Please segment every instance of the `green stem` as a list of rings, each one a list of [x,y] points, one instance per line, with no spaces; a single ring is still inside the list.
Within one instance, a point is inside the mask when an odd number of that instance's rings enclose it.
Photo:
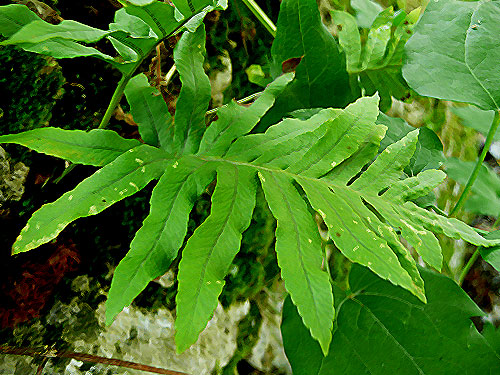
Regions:
[[[272,36],[272,37],[276,37],[276,33],[277,29],[273,22],[260,7],[254,0],[242,0],[245,4],[257,18],[260,22],[268,31]]]
[[[469,260],[462,270],[458,280],[458,285],[460,285],[461,286],[471,268],[480,254],[480,249],[481,251],[482,247],[481,245],[480,247],[478,247]],[[500,216],[499,216],[493,225],[493,229],[495,229],[500,223]]]
[[[493,121],[489,131],[482,151],[471,175],[465,187],[456,204],[451,211],[449,215],[450,217],[454,215],[457,211],[461,209],[465,203],[469,192],[478,176],[480,169],[488,151],[493,141],[494,136],[497,130],[500,123],[500,111],[496,111]]]
[[[110,102],[102,119],[98,127],[99,129],[103,129],[108,125],[109,121],[120,101],[123,95],[126,86],[129,81],[132,77],[133,72],[122,76],[114,92]],[[135,72],[135,69],[131,70]]]
[[[458,280],[458,285],[461,286],[467,275],[480,254],[480,251],[481,247],[478,247],[469,260],[462,270]]]

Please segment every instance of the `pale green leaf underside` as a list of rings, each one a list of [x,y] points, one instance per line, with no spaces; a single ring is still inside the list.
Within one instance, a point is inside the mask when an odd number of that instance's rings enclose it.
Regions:
[[[484,109],[500,110],[500,78],[497,67],[500,56],[498,45],[500,5],[497,1],[477,2],[468,2],[452,0],[441,0],[430,2],[416,27],[415,32],[406,45],[406,59],[402,74],[411,87],[421,95],[456,101],[472,103]]]
[[[112,64],[115,64],[114,58],[101,52],[95,48],[86,46],[73,41],[59,38],[52,38],[38,44],[32,43],[18,43],[17,46],[27,51],[50,56],[56,58],[64,58],[87,57],[96,57],[106,61]]]
[[[109,31],[100,30],[78,22],[70,20],[63,20],[60,24],[54,25],[40,19],[31,22],[13,35],[7,40],[1,43],[4,45],[27,43],[32,43],[37,44],[53,38],[66,39],[76,41],[80,41],[88,43],[95,42],[101,39],[110,33]]]
[[[157,149],[143,144],[126,152],[82,182],[74,189],[64,194],[54,202],[43,206],[35,212],[21,232],[13,246],[13,254],[28,251],[52,240],[70,223],[79,218],[97,214],[118,201],[136,193],[144,187],[150,181],[160,176],[165,168],[169,156]]]
[[[25,5],[15,4],[11,4],[4,6],[0,7],[0,34],[6,37],[9,37],[14,34],[27,24],[33,21],[41,19]]]
[[[78,130],[66,130],[58,128],[47,127],[32,130],[16,134],[0,135],[0,143],[11,143],[25,146],[38,152],[68,160],[73,163],[97,166],[102,166],[111,162],[128,150],[140,145],[139,141],[132,139],[126,139],[119,136],[116,132],[102,129],[96,129],[89,132]]]
[[[356,20],[351,14],[343,11],[333,11],[332,15],[338,28],[339,43],[346,55],[347,70],[351,77],[351,85],[361,88],[364,95],[371,95],[378,91],[389,106],[391,101],[391,96],[401,98],[408,90],[401,74],[402,61],[404,45],[410,36],[412,25],[404,16],[397,22],[392,8],[387,8],[378,15],[369,30],[366,42],[362,43]]]

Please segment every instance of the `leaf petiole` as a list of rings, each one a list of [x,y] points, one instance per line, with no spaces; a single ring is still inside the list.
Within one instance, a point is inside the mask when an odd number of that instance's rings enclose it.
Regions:
[[[272,37],[276,37],[277,27],[267,15],[254,0],[242,0],[245,4],[257,18],[261,23],[268,31],[272,36]]]
[[[489,131],[482,151],[471,175],[465,187],[456,204],[451,211],[449,215],[451,217],[459,210],[463,207],[469,192],[478,176],[480,169],[488,151],[493,141],[494,136],[497,130],[500,123],[500,111],[496,110],[494,118],[492,124]]]

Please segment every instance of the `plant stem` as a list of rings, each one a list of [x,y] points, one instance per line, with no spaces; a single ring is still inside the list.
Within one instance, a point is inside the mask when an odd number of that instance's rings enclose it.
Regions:
[[[80,361],[118,366],[128,368],[159,374],[174,375],[188,375],[185,373],[169,370],[133,362],[99,356],[89,355],[89,354],[67,351],[48,351],[42,349],[38,350],[30,348],[15,348],[7,346],[0,346],[0,353],[26,356],[37,357],[44,357],[44,361],[49,358],[71,358]]]
[[[458,285],[461,286],[467,275],[480,254],[480,248],[482,247],[478,247],[462,270],[459,277],[458,281]]]
[[[273,22],[271,20],[255,1],[256,0],[242,0],[245,4],[257,18],[260,22],[268,31],[272,36],[272,37],[276,37],[276,33],[277,29]]]
[[[482,247],[482,246],[478,247],[469,260],[462,270],[458,280],[458,285],[461,286],[471,268],[480,254],[480,249],[481,251]],[[493,229],[495,229],[500,223],[500,216],[499,216],[493,225]]]
[[[449,215],[450,217],[454,215],[457,211],[461,209],[465,203],[467,197],[469,192],[478,176],[480,169],[488,151],[493,141],[493,138],[497,130],[500,123],[500,111],[496,111],[493,121],[489,131],[482,151],[471,175],[465,187],[456,204],[451,211]]]
[[[132,77],[132,74],[123,74],[114,92],[110,102],[102,119],[98,127],[100,130],[106,127],[122,97],[126,86],[128,82]],[[135,71],[135,69],[132,70]]]

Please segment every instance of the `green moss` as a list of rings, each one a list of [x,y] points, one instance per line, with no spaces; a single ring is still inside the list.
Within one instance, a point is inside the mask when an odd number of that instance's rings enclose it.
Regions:
[[[0,118],[0,125],[2,134],[22,131],[47,125],[52,115],[51,112],[57,100],[62,94],[62,87],[64,80],[60,67],[54,59],[27,52],[12,46],[0,47],[0,90],[3,99],[0,103],[2,114]]]

